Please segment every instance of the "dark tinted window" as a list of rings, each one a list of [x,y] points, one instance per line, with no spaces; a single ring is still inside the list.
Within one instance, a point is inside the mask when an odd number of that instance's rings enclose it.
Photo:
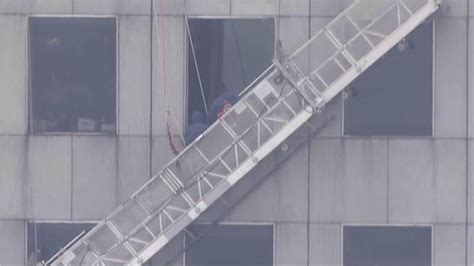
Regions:
[[[83,231],[87,232],[95,226],[95,224],[85,223],[87,224],[69,223],[28,223],[27,230],[27,252],[29,265],[34,265],[33,261],[47,261]]]
[[[187,252],[185,261],[187,266],[209,266],[213,265],[228,266],[273,266],[273,226],[247,225],[219,225],[208,233]],[[193,227],[200,226],[195,224]],[[190,230],[196,230],[195,227]]]
[[[359,226],[344,226],[343,253],[344,266],[395,266],[399,265],[410,266],[431,266],[431,227],[381,227]]]
[[[227,91],[234,95],[238,94],[267,68],[271,65],[274,56],[275,36],[275,27],[273,19],[190,19],[189,24],[204,92],[204,97],[209,108],[213,100]],[[188,117],[194,111],[205,113],[204,102],[200,87],[190,42],[188,48]]]
[[[32,97],[31,102],[32,129],[36,132],[115,132],[116,107],[116,23],[114,18],[30,18],[30,69]]]
[[[432,136],[432,102],[433,74],[433,24],[429,23],[421,26],[408,36],[404,42],[390,50],[381,60],[370,68],[349,87],[352,94],[345,102],[344,120],[345,124],[345,134],[362,136],[375,135]]]

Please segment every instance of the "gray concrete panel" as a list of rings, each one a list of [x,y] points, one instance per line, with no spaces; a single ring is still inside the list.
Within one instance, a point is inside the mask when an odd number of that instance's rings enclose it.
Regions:
[[[474,75],[468,75],[469,92],[468,101],[468,117],[469,119],[468,124],[469,134],[468,132],[469,138],[474,138],[474,92],[474,79]],[[473,69],[474,65],[474,20],[470,18],[469,23],[469,42],[468,46],[469,50],[468,53],[468,57],[469,69]],[[474,6],[474,1],[473,3],[469,6]]]
[[[71,193],[72,167],[71,163],[72,153],[72,140],[70,136],[35,136],[29,138],[28,163],[28,198],[29,212],[28,217],[36,219],[71,220]]]
[[[180,266],[184,264],[183,254],[178,255],[184,247],[184,234],[182,233],[173,239],[161,250],[152,257],[148,262],[150,266]]]
[[[72,215],[74,220],[99,220],[105,217],[117,205],[117,182],[116,175],[117,169],[116,140],[114,137],[84,136],[73,136],[73,143],[73,208]]]
[[[461,18],[438,18],[435,23],[435,82],[434,121],[435,127],[434,133],[436,137],[466,137],[466,88],[467,72],[466,68],[467,58],[466,50],[467,40],[467,29],[466,20]]]
[[[274,179],[275,193],[274,192],[276,219],[278,221],[287,221],[306,222],[308,218],[308,148],[305,147],[290,156],[289,160],[278,167],[278,169],[271,175]]]
[[[208,209],[197,218],[195,222],[198,223],[210,223],[219,220],[220,222],[224,222],[228,220],[230,213],[231,209],[228,204],[229,204],[228,198],[226,194],[212,204]]]
[[[337,95],[331,102],[327,103],[323,112],[319,114],[315,114],[309,121],[311,128],[310,132],[314,132],[315,129],[319,130],[319,132],[315,138],[338,137],[342,136],[343,130],[343,105],[344,101],[341,96]]]
[[[308,256],[307,252],[308,238],[307,225],[303,223],[293,224],[285,224],[277,223],[275,227],[275,261],[274,265],[292,265],[296,266],[303,265],[308,265]]]
[[[310,220],[320,222],[382,222],[386,220],[387,212],[387,141],[383,139],[348,139],[344,140],[326,139],[318,139],[312,142],[310,158]]]
[[[185,0],[154,0],[152,13],[158,15],[183,15],[184,13],[184,4]]]
[[[124,16],[119,19],[119,92],[118,96],[119,110],[119,135],[150,135],[150,100],[151,96],[150,79],[150,63],[151,58],[150,43],[150,17],[146,16]]]
[[[0,40],[5,40],[0,43],[0,79],[2,83],[0,93],[0,134],[25,134],[27,130],[27,73],[27,18],[23,16],[0,16]]]
[[[466,166],[466,142],[463,140],[438,140],[435,144],[433,157],[434,165],[435,202],[434,217],[436,222],[445,223],[461,223],[465,222],[466,216],[466,183],[467,179]]]
[[[126,0],[99,0],[101,1],[93,0],[73,0],[73,6],[74,14],[117,14],[132,15],[141,14],[143,15],[150,14],[150,0],[132,0],[134,1]]]
[[[266,178],[263,177],[254,171],[252,171],[229,190],[228,195],[228,199],[231,205],[234,206],[229,215],[229,221],[236,222],[271,222],[275,221],[276,206],[275,199],[275,182],[273,176]],[[242,193],[247,194],[242,198]],[[259,183],[262,179],[263,181]]]
[[[184,17],[173,17],[159,16],[155,18],[155,28],[158,22],[158,29],[154,29],[153,34],[153,77],[152,110],[153,118],[152,123],[153,131],[153,135],[167,136],[166,122],[168,121],[171,126],[172,134],[178,134],[177,127],[183,130],[184,126],[185,102],[185,94],[186,96],[184,69],[186,65],[185,60]],[[171,117],[167,120],[167,105],[171,113]],[[177,119],[178,125],[174,122],[173,116]]]
[[[278,20],[279,24],[279,34],[278,38],[282,43],[284,51],[288,54],[292,54],[294,52],[304,44],[309,38],[309,22],[308,18],[300,17],[283,17]],[[304,57],[298,58],[297,64],[301,67],[303,71],[308,71],[309,65],[309,55]]]
[[[19,14],[70,14],[72,11],[72,0],[37,0],[33,1],[29,0],[0,0],[0,13]]]
[[[432,140],[389,140],[389,222],[429,223],[434,222],[465,222],[465,186],[466,182],[465,163],[465,152],[464,141],[448,140],[433,141]]]
[[[324,28],[327,24],[331,22],[333,18],[323,17],[311,17],[310,22],[310,34],[309,38],[313,37],[316,34]],[[311,61],[311,57],[310,59],[310,68],[313,69],[317,67],[319,67],[319,65],[315,65],[315,63]],[[315,53],[322,49],[329,49],[326,47],[318,46],[316,51],[315,49],[314,53]]]
[[[231,9],[231,0],[185,0],[187,9],[188,15],[230,15]]]
[[[280,2],[277,0],[257,0],[259,1],[251,0],[231,0],[231,15],[238,15],[242,16],[255,15],[261,16],[266,15],[274,15],[278,14],[279,7],[278,3]]]
[[[317,137],[337,137],[342,136],[343,130],[342,131],[343,121],[343,100],[337,95],[332,101],[327,104],[324,111],[320,114],[315,115],[311,118],[310,123],[314,128],[319,128],[324,125],[324,130],[323,128]],[[311,23],[310,27],[311,31],[311,35],[314,35],[330,22],[331,20],[330,18],[322,17],[311,17]],[[313,68],[318,67],[313,64],[315,63],[310,62],[310,67]],[[324,49],[322,46],[317,49]]]
[[[151,175],[150,172],[150,140],[146,137],[120,137],[118,141],[118,145],[117,149],[118,153],[118,177],[117,181],[118,189],[118,201],[123,202],[126,200],[137,190],[148,181]]]
[[[25,169],[26,159],[26,152],[27,146],[25,137],[17,136],[0,136],[0,203],[0,219],[18,219],[26,217],[26,195],[25,191],[26,185],[26,173]]]
[[[186,9],[187,14],[192,16],[201,15],[230,15],[230,0],[154,0],[155,14],[164,15],[183,15]]]
[[[309,39],[309,22],[308,18],[300,17],[283,17],[278,19],[279,25],[279,34],[278,38],[282,41],[283,46],[285,50],[288,54],[292,54],[294,52]],[[310,62],[306,62],[307,65]]]
[[[152,140],[152,171],[151,176],[158,174],[162,169],[165,166],[175,157],[171,149],[168,137],[154,137]],[[178,137],[175,137],[175,141],[178,145],[182,145]]]
[[[310,1],[312,0],[280,0],[280,15],[283,16],[309,16],[310,12]]]
[[[282,42],[283,48],[288,55],[294,52],[309,39],[309,22],[308,18],[300,17],[283,17],[278,19],[279,25],[278,39]],[[304,57],[299,57],[296,63],[305,71],[309,71],[309,56],[302,56]],[[297,136],[307,136],[309,132],[307,127],[303,126],[294,134]],[[317,117],[319,118],[313,118],[314,121],[321,121],[325,119]],[[325,131],[321,131],[323,135]],[[318,122],[314,122],[315,124]]]
[[[349,4],[347,3],[352,1],[342,0],[310,0],[311,2],[311,16],[318,17],[318,16],[325,17],[337,16],[337,15]]]
[[[467,7],[468,7],[467,2],[471,0],[443,0],[442,4],[443,4],[440,15],[444,17],[466,17],[470,11]]]
[[[25,223],[21,221],[0,221],[0,265],[24,265],[25,251],[26,246],[25,243]]]
[[[435,225],[433,235],[433,250],[434,248],[433,255],[433,265],[464,265],[466,261],[466,225]]]
[[[468,265],[474,265],[474,227],[473,225],[469,225],[468,228],[468,248],[467,246],[468,254]]]
[[[470,207],[468,210],[469,219],[469,223],[474,224],[474,212],[471,206],[473,206],[474,202],[474,172],[472,168],[474,164],[474,156],[473,158],[474,152],[474,141],[470,140],[469,139],[468,147],[469,159],[468,163],[469,167],[468,174],[469,183],[468,194],[468,198],[469,202],[468,203],[468,207]]]
[[[337,265],[343,265],[341,260],[342,256],[342,245],[341,226],[338,224],[310,224],[309,241],[309,265],[314,266]]]

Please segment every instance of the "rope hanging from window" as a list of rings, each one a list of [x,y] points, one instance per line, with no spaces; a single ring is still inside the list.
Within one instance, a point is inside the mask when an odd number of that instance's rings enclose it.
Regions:
[[[155,21],[156,37],[160,36],[158,29],[158,26],[161,32],[161,38],[159,38],[158,42],[161,42],[160,57],[162,66],[163,76],[164,94],[166,110],[166,127],[169,145],[171,150],[175,156],[179,154],[181,149],[183,148],[179,148],[173,136],[172,128],[172,124],[170,122],[173,117],[173,121],[181,138],[184,147],[185,142],[183,133],[179,130],[179,124],[171,109],[169,105],[167,91],[167,75],[165,63],[166,63],[165,40],[166,37],[164,24],[161,20],[161,16],[158,18],[155,5],[153,5],[153,14],[156,19]],[[199,67],[197,62],[197,58],[191,33],[188,20],[188,16],[186,6],[186,2],[183,3],[184,7],[185,25],[187,35],[189,39],[190,44],[194,62],[199,82],[200,89],[203,102],[206,113],[208,113],[208,107],[201,79]],[[160,5],[160,10],[164,10],[163,5],[163,1],[159,1]]]
[[[174,117],[168,101],[167,88],[167,81],[166,58],[165,46],[166,44],[166,38],[165,27],[161,17],[157,16],[156,7],[157,6],[153,5],[153,16],[155,20],[155,27],[156,32],[157,40],[160,44],[160,58],[163,75],[163,90],[165,102],[166,114],[166,132],[170,148],[174,155],[177,156],[182,149],[175,141],[172,130],[171,118]],[[184,137],[182,133],[179,129],[179,124],[177,119],[173,119],[178,132],[184,145]],[[163,5],[163,1],[159,1],[160,5],[160,10],[164,10]]]

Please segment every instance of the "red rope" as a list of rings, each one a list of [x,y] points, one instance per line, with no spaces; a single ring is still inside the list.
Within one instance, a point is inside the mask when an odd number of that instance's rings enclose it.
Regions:
[[[166,124],[167,128],[167,133],[170,147],[174,155],[177,156],[180,152],[177,147],[174,141],[173,135],[172,135],[171,131],[171,127],[169,121],[169,111],[167,111],[167,120]]]
[[[176,157],[180,152],[174,140],[171,127],[170,120],[170,111],[168,103],[167,88],[167,77],[165,44],[166,46],[166,36],[165,27],[163,22],[161,16],[158,17],[156,17],[160,32],[162,33],[159,37],[157,33],[158,42],[161,43],[160,48],[162,73],[163,81],[163,88],[164,96],[166,103],[166,126],[168,139],[170,148]],[[160,10],[163,10],[163,1],[159,1],[159,6]]]

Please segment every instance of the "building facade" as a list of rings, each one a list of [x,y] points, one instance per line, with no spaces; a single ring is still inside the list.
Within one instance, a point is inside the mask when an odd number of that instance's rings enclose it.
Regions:
[[[192,111],[204,109],[222,90],[239,92],[270,64],[279,39],[287,52],[295,50],[342,11],[352,1],[342,0],[0,0],[0,265],[25,265],[35,254],[44,260],[66,241],[97,223],[142,185],[173,157],[172,145],[179,142],[178,132],[185,131]],[[450,265],[474,265],[474,192],[472,170],[474,154],[474,118],[472,82],[469,74],[472,64],[474,2],[470,0],[445,0],[443,7],[433,18],[422,25],[350,86],[347,98],[339,97],[290,138],[283,147],[272,154],[224,197],[224,203],[216,205],[193,226],[197,228],[220,218],[220,224],[189,250],[173,259],[173,265],[208,265],[212,263],[246,265],[367,265],[370,260],[379,264]],[[162,265],[165,255],[154,257],[151,264]],[[175,243],[177,247],[190,241],[184,236]],[[196,64],[201,75],[197,79]]]

